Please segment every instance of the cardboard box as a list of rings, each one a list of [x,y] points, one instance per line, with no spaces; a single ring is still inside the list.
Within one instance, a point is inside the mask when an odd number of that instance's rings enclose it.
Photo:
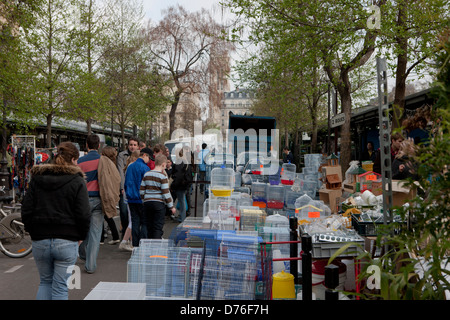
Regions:
[[[405,186],[405,182],[400,180],[392,180],[393,203],[393,206],[401,206],[406,202],[407,202],[412,199],[416,196],[416,191],[409,188],[409,187]]]
[[[342,189],[320,189],[319,192],[319,199],[323,201],[329,206],[332,212],[333,213],[337,213],[338,208],[338,204],[337,203],[339,199],[342,195]]]
[[[322,169],[322,173],[325,178],[328,174],[329,175],[337,174],[341,183],[343,180],[342,172],[342,168],[339,164],[338,166],[323,166]]]

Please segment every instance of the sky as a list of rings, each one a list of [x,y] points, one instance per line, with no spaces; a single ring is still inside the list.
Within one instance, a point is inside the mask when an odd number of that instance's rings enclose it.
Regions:
[[[217,13],[218,18],[220,13],[219,4],[220,0],[143,0],[144,11],[146,14],[146,18],[152,20],[152,22],[157,22],[161,19],[162,15],[161,11],[175,5],[179,4],[184,7],[187,11],[194,12],[201,10],[201,8]]]

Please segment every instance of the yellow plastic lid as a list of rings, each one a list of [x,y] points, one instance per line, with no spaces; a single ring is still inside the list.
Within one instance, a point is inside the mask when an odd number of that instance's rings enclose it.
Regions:
[[[291,281],[295,278],[294,277],[292,274],[284,272],[284,270],[281,270],[283,271],[277,273],[273,275],[274,280],[281,281]]]

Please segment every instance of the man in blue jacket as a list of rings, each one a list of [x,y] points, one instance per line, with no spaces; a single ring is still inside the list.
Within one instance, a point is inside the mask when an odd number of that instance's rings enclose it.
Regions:
[[[146,221],[144,216],[143,205],[140,194],[140,186],[145,173],[150,170],[147,164],[150,160],[150,157],[153,153],[151,149],[147,148],[140,149],[140,157],[134,162],[129,165],[126,171],[124,188],[130,212],[132,227],[132,243],[133,247],[138,247],[140,239],[147,237]]]

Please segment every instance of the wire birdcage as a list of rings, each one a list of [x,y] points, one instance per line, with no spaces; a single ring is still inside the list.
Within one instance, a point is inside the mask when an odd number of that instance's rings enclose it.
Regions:
[[[154,240],[144,240],[140,242],[140,246],[134,249],[133,253],[128,263],[128,282],[135,282],[146,283],[146,299],[190,299],[213,300],[249,300],[270,298],[271,278],[271,251],[266,249],[262,256],[260,244],[263,239],[255,232],[240,232],[225,230],[194,229],[185,230],[184,239]]]
[[[199,255],[194,256],[190,248],[182,247],[174,247],[172,241],[161,242],[149,240],[143,243],[141,241],[139,247],[135,249],[128,263],[128,282],[137,282],[146,284],[146,299],[194,299],[196,290],[192,287],[191,272],[192,259],[198,259]]]
[[[213,240],[209,239],[205,240],[204,253],[198,297],[201,300],[254,300],[257,296],[257,288],[259,288],[259,296],[265,292],[264,287],[268,284],[266,273],[262,269],[258,237],[246,236],[231,234],[223,234],[221,239]]]
[[[245,231],[251,231],[256,230],[263,225],[264,225],[266,217],[266,212],[262,210],[258,209],[241,209],[240,212],[240,230]]]

